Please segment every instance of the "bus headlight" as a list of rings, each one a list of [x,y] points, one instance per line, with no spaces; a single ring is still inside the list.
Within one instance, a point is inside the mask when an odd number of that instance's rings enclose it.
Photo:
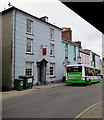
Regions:
[[[66,77],[66,80],[68,80],[68,77]]]
[[[85,80],[85,78],[82,78],[82,80]]]

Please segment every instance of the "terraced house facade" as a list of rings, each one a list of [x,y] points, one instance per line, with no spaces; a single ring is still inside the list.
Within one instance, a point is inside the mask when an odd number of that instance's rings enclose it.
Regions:
[[[48,22],[48,17],[46,17],[38,18],[17,8],[13,7],[10,8],[0,13],[0,19],[2,22],[1,26],[2,30],[2,38],[0,42],[2,45],[0,48],[2,51],[2,86],[3,90],[9,90],[13,88],[14,86],[14,80],[18,78],[18,77],[22,75],[23,76],[27,75],[29,76],[33,76],[34,81],[33,83],[34,85],[39,84],[44,84],[62,81],[63,76],[65,76],[65,66],[68,64],[72,64],[70,65],[81,63],[80,60],[81,59],[80,52],[80,44],[77,43],[72,41],[72,32],[70,28],[62,28],[62,29]]]
[[[14,79],[15,79],[22,75],[30,75],[34,76],[34,84],[38,84],[36,83],[39,82],[43,84],[47,82],[51,82],[55,81],[56,82],[60,80],[62,80],[63,74],[62,65],[61,36],[61,30],[60,28],[49,23],[47,22],[48,18],[47,17],[39,18],[33,16],[29,14],[14,7],[12,7],[2,12],[2,28],[3,28],[2,32],[3,36],[2,35],[3,46],[2,51],[3,49],[3,60],[2,64],[3,68],[3,76],[2,81],[3,89],[10,89],[13,87]]]
[[[72,41],[72,32],[71,28],[67,28],[65,26],[62,30],[62,50],[63,50],[62,54],[63,60],[62,59],[63,63],[64,76],[66,72],[66,65],[70,65],[68,64],[72,65],[80,63],[79,62],[80,55],[79,51],[80,49],[80,45],[79,45]]]

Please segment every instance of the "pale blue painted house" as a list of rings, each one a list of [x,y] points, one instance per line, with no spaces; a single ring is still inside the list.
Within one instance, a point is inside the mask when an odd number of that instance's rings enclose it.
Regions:
[[[78,64],[79,63],[80,55],[79,51],[80,47],[81,46],[73,42],[72,41],[72,36],[71,38],[72,34],[71,36],[72,32],[69,31],[71,31],[70,28],[65,28],[63,29],[65,33],[64,35],[62,31],[62,52],[63,64],[64,76],[65,74],[65,70],[66,72],[65,67],[65,66],[70,64],[71,65]]]
[[[2,12],[2,16],[3,24],[2,26],[4,31],[3,34],[3,61],[3,88],[6,89],[10,89],[12,88],[14,83],[14,79],[16,79],[20,76],[23,75],[29,75],[34,76],[34,84],[38,84],[36,83],[39,82],[43,84],[47,82],[49,83],[52,82],[56,82],[62,80],[63,75],[62,52],[61,33],[62,29],[56,26],[49,23],[47,17],[39,18],[36,17],[32,15],[14,7],[12,7]]]

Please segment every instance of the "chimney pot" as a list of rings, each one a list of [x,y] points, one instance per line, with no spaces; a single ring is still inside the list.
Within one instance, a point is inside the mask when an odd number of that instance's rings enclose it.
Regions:
[[[46,16],[42,17],[40,19],[46,22],[48,22],[48,17]]]
[[[81,47],[81,41],[76,41],[73,43],[77,44],[81,49],[82,45]]]

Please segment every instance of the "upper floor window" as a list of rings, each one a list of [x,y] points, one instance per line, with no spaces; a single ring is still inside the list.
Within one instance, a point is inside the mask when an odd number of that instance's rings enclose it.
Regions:
[[[74,53],[74,60],[76,60],[76,46],[74,46],[74,51],[73,49]]]
[[[33,34],[32,33],[32,25],[33,21],[28,19],[27,20],[27,33]]]
[[[28,53],[32,53],[33,51],[32,52],[32,47],[33,39],[27,38],[26,49],[27,54]]]
[[[50,28],[50,39],[53,40],[54,40],[54,29]]]
[[[54,56],[54,44],[50,44],[50,56]]]
[[[68,59],[68,44],[65,44],[65,59]]]

